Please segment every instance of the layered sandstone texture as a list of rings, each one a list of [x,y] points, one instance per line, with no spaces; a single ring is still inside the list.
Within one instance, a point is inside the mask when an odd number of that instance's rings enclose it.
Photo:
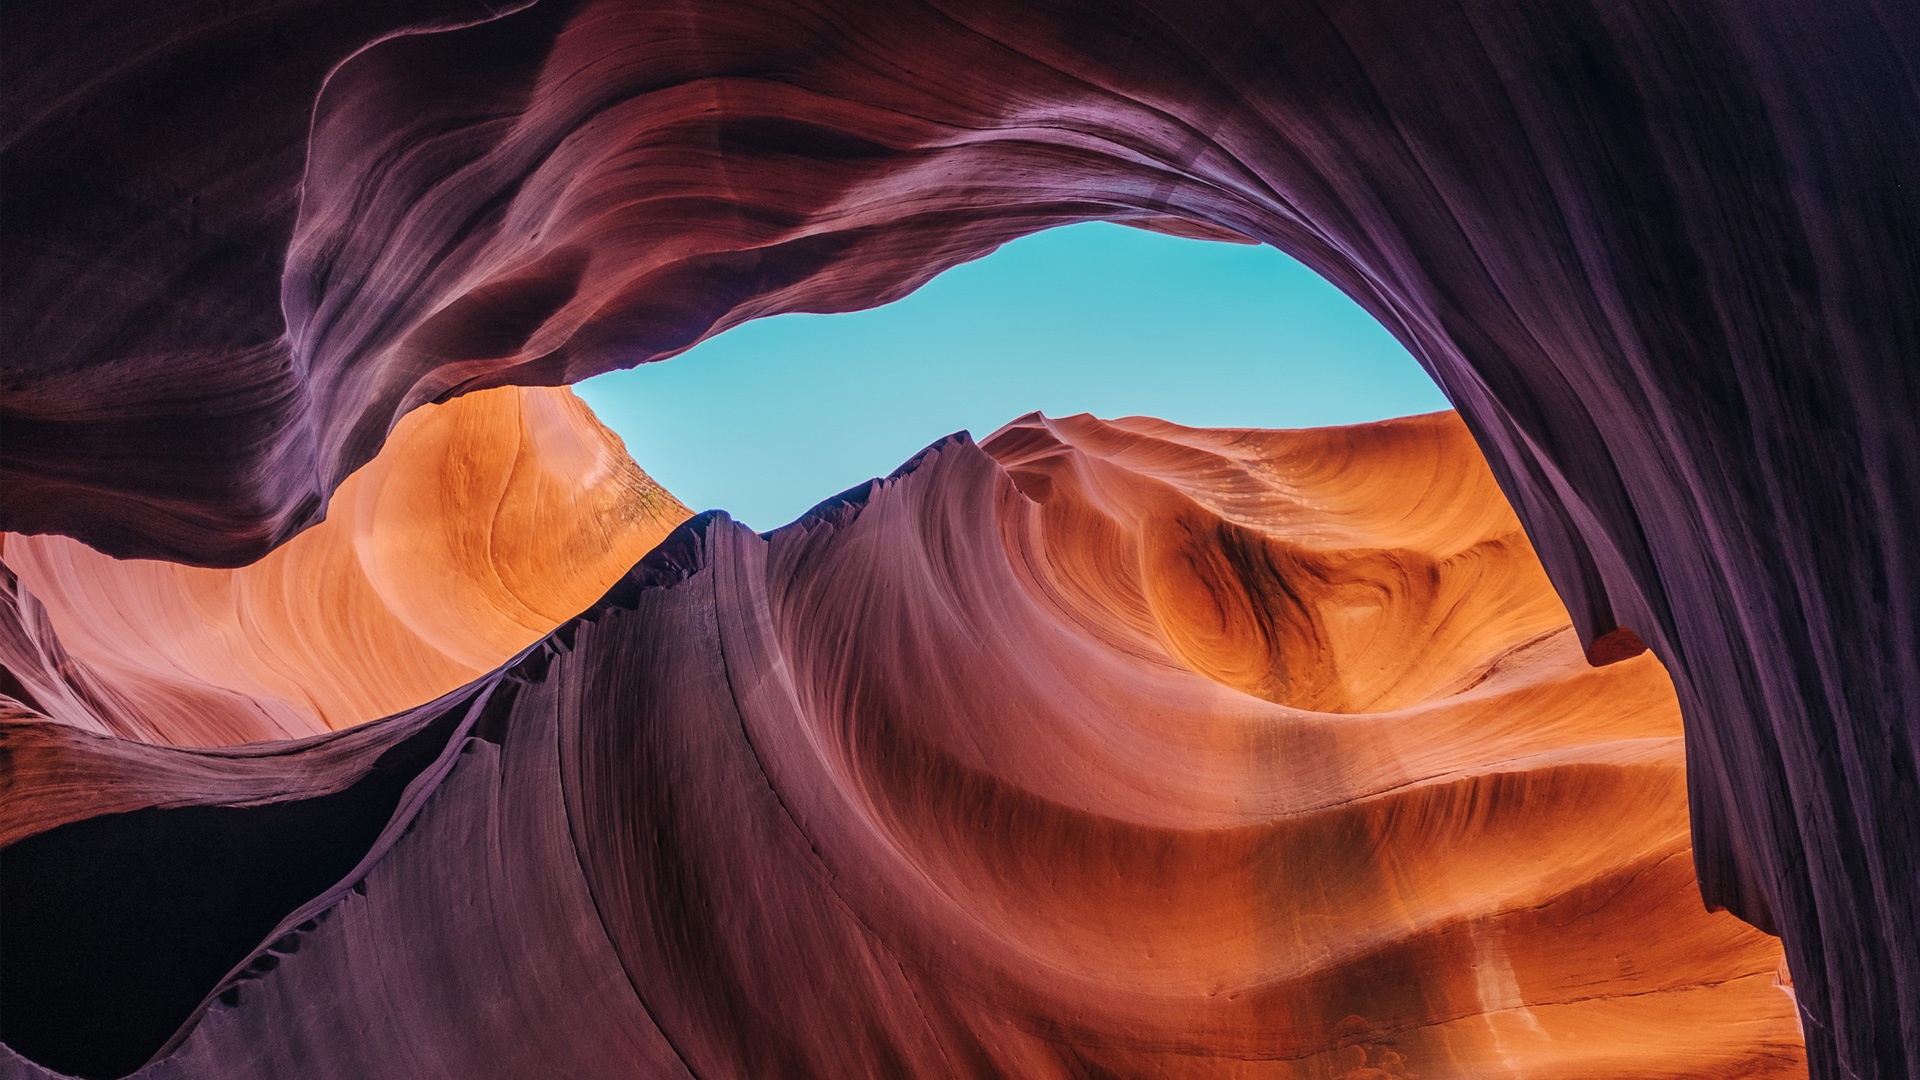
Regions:
[[[714,513],[685,523],[601,599],[506,667],[403,715],[306,741],[206,751],[150,746],[23,719],[0,728],[11,766],[0,816],[2,1074],[167,1077],[901,1077],[1672,1078],[1801,1076],[1806,1064],[1778,941],[1700,904],[1690,858],[1679,711],[1661,665],[1650,653],[1591,668],[1523,533],[1457,416],[1307,432],[1205,431],[1155,421],[1022,418],[976,447],[964,434],[764,537]]]
[[[690,512],[635,466],[620,441],[567,389],[509,387],[469,395],[404,416],[379,455],[340,486],[327,520],[244,569],[218,570],[150,560],[116,560],[67,537],[10,535],[1,540],[0,665],[14,677],[8,692],[46,715],[90,731],[176,745],[208,746],[307,736],[396,713],[454,690],[497,667],[591,603]]]
[[[1889,0],[1347,0],[1058,0],[698,0],[290,0],[76,1],[7,10],[8,93],[0,95],[0,322],[0,530],[65,533],[112,554],[231,566],[254,560],[319,518],[332,493],[412,408],[485,386],[559,383],[673,354],[728,325],[773,312],[842,310],[881,303],[1015,235],[1096,217],[1274,243],[1335,281],[1401,339],[1459,406],[1597,660],[1649,644],[1671,671],[1686,722],[1695,864],[1706,899],[1784,937],[1817,1076],[1898,1078],[1920,1063],[1920,524],[1920,368],[1920,79],[1920,5]]]

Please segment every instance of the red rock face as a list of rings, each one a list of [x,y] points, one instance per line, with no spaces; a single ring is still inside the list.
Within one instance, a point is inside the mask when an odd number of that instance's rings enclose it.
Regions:
[[[112,553],[231,565],[252,560],[317,519],[329,495],[412,406],[500,383],[554,384],[670,354],[732,322],[780,310],[841,310],[880,302],[1016,234],[1088,217],[1187,223],[1279,244],[1339,284],[1409,345],[1461,409],[1597,660],[1650,646],[1671,670],[1688,724],[1692,833],[1704,897],[1784,936],[1818,1074],[1901,1077],[1920,1059],[1920,723],[1920,566],[1920,453],[1910,435],[1920,402],[1910,359],[1920,338],[1920,109],[1918,9],[1877,0],[1576,3],[1020,3],[542,2],[507,15],[460,3],[141,6],[101,0],[9,16],[14,89],[0,106],[8,211],[0,219],[8,350],[0,360],[0,529],[69,534]]]
[[[1317,432],[1198,431],[1153,421],[1023,418],[978,447],[958,436],[765,538],[713,514],[684,525],[591,609],[503,669],[415,711],[303,743],[193,752],[90,737],[56,724],[7,725],[13,794],[0,808],[7,1041],[17,1052],[85,1076],[121,1074],[162,1050],[140,1076],[600,1076],[1789,1077],[1806,1068],[1778,941],[1699,903],[1690,864],[1679,712],[1654,656],[1590,668],[1521,531],[1457,417],[1442,415]]]
[[[9,691],[41,714],[88,731],[181,746],[212,746],[308,736],[385,716],[439,697],[491,671],[596,599],[690,512],[635,466],[619,441],[566,389],[502,388],[419,409],[402,420],[380,455],[340,487],[329,519],[250,566],[229,571],[107,557],[65,536],[0,537],[0,569],[11,592],[0,612],[0,664],[16,681]]]

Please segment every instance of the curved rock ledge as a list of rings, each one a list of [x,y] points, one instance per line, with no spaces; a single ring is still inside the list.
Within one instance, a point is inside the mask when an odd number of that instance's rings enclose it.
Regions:
[[[115,560],[65,537],[12,535],[0,544],[0,573],[10,573],[11,600],[0,609],[0,666],[13,673],[16,694],[41,713],[87,730],[181,746],[221,745],[315,734],[398,712],[447,693],[487,673],[583,608],[690,513],[633,464],[618,438],[566,389],[502,388],[419,409],[402,420],[380,455],[341,486],[328,519],[249,567],[221,571],[146,560]]]

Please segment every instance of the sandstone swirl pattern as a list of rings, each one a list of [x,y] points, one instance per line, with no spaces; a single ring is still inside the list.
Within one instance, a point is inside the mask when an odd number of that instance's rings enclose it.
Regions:
[[[1587,645],[1625,628],[1667,664],[1686,718],[1695,862],[1705,898],[1784,938],[1817,1076],[1895,1080],[1920,1064],[1920,439],[1920,304],[1920,5],[1898,0],[1047,0],[176,0],[16,3],[7,13],[8,93],[0,96],[0,326],[0,530],[71,535],[115,554],[234,566],[256,559],[318,520],[331,495],[412,408],[494,385],[555,385],[668,355],[754,316],[880,304],[1012,237],[1073,220],[1120,220],[1273,243],[1325,275],[1381,320],[1430,371],[1474,431]]]
[[[300,743],[206,751],[144,746],[23,719],[4,727],[11,788],[0,805],[7,1039],[13,1049],[83,1075],[119,1075],[162,1051],[141,1077],[806,1077],[1791,1077],[1806,1069],[1777,941],[1701,904],[1691,865],[1679,720],[1671,688],[1651,654],[1593,669],[1460,420],[1448,414],[1315,432],[1196,431],[1155,421],[1022,418],[977,446],[960,435],[765,537],[712,513],[685,523],[596,603],[502,669],[408,713]],[[140,896],[90,885],[133,873],[149,884]],[[1,1050],[0,1075],[47,1075]],[[175,867],[217,840],[221,859]]]
[[[116,561],[66,537],[10,535],[0,543],[0,579],[13,595],[0,613],[0,666],[16,673],[16,692],[53,717],[89,730],[178,745],[213,745],[309,735],[398,712],[465,684],[494,668],[585,606],[690,513],[634,465],[617,438],[566,388],[502,388],[423,408],[402,419],[380,456],[340,487],[329,519],[249,567],[228,571],[143,560]]]

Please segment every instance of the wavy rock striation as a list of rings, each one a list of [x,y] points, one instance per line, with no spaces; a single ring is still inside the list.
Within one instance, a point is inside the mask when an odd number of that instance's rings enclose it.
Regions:
[[[551,0],[508,10],[457,0],[141,4],[94,0],[8,12],[10,83],[0,114],[8,211],[0,220],[8,349],[0,361],[0,529],[70,534],[111,553],[231,565],[251,560],[315,520],[330,494],[412,406],[503,383],[555,384],[669,354],[747,317],[878,304],[1014,235],[1084,218],[1190,223],[1283,246],[1340,285],[1409,346],[1466,416],[1596,660],[1648,643],[1670,668],[1687,718],[1694,845],[1705,899],[1785,936],[1819,1076],[1904,1077],[1920,1059],[1920,569],[1919,501],[1920,327],[1920,5],[1873,1],[1496,0],[919,2]]]
[[[217,745],[310,735],[399,712],[471,682],[530,645],[593,600],[690,513],[634,465],[618,439],[567,389],[502,388],[415,411],[401,421],[380,455],[341,485],[330,518],[247,568],[220,571],[145,560],[118,561],[65,537],[11,535],[0,548],[0,575],[11,595],[0,611],[0,663],[15,679],[8,691],[46,715],[88,730],[174,745]]]
[[[147,746],[26,720],[0,726],[11,767],[0,812],[2,1075],[46,1077],[30,1060],[83,1076],[138,1076],[1263,1077],[1787,1077],[1806,1068],[1778,942],[1698,901],[1690,859],[1679,714],[1657,659],[1647,654],[1593,669],[1460,420],[1443,415],[1316,432],[1198,431],[1154,421],[1022,418],[977,447],[960,435],[765,537],[712,513],[683,525],[597,603],[500,670],[410,713],[302,742],[203,751]]]

